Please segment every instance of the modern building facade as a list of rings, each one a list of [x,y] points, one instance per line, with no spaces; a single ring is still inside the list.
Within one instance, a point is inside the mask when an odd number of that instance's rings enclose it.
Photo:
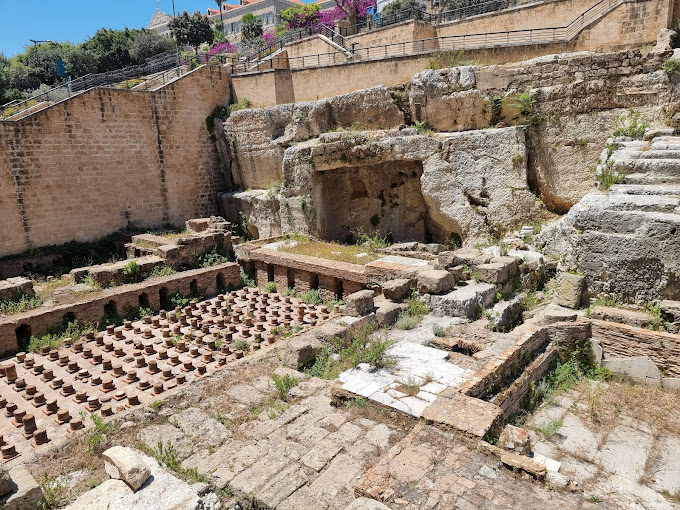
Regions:
[[[240,40],[241,20],[243,15],[250,13],[261,18],[265,32],[273,30],[276,25],[281,23],[280,12],[296,5],[305,5],[299,0],[241,0],[240,4],[223,3],[222,17],[224,24],[224,32],[231,43]],[[147,28],[165,35],[170,35],[168,24],[173,17],[157,9]],[[207,14],[212,23],[220,23],[220,10],[208,7]],[[336,5],[334,0],[317,0],[317,4],[323,10],[332,8]]]

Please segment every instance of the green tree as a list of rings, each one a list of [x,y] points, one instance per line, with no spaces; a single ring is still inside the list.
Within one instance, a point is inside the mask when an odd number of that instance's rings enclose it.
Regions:
[[[21,94],[19,90],[12,87],[11,83],[10,68],[10,60],[5,57],[1,52],[0,55],[0,106],[10,101],[21,98]]]
[[[188,45],[193,46],[197,55],[200,45],[204,43],[211,44],[214,40],[214,32],[207,17],[203,15],[198,11],[190,16],[186,10],[182,14],[170,20],[169,27],[178,44]]]
[[[173,44],[171,39],[158,33],[159,32],[143,29],[134,34],[131,41],[129,50],[131,57],[139,63],[143,63],[149,58],[172,49]]]
[[[138,30],[115,30],[102,28],[83,44],[84,49],[94,54],[98,61],[98,72],[103,72],[117,69],[136,64],[136,60],[130,55],[130,48],[133,37]]]
[[[295,28],[306,27],[318,24],[320,16],[320,8],[318,4],[306,4],[304,5],[297,5],[281,11],[280,16],[283,22],[287,24],[288,28]]]
[[[81,45],[70,50],[64,59],[67,73],[73,78],[83,76],[87,74],[96,73],[98,68],[98,59],[92,52],[88,51]]]
[[[420,9],[420,5],[418,0],[393,0],[383,8],[381,14],[383,16],[387,16],[397,14],[404,11],[415,9]]]
[[[263,34],[263,25],[261,19],[251,13],[243,15],[241,19],[242,24],[241,29],[241,33],[242,39],[249,42],[253,42],[259,38],[261,38]]]
[[[471,4],[468,0],[442,0],[441,4],[444,12],[449,11],[460,9]]]

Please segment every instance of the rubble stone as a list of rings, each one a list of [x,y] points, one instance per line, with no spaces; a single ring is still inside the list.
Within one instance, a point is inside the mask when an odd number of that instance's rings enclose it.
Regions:
[[[569,273],[565,273],[562,275],[558,295],[558,304],[569,308],[576,309],[580,307],[585,289],[586,285],[586,281],[585,276]]]
[[[345,299],[344,309],[346,314],[355,317],[361,317],[374,311],[374,292],[370,290],[362,290],[349,295]]]
[[[408,296],[410,290],[411,282],[409,279],[396,279],[385,282],[382,286],[383,293],[386,298],[395,301],[400,301]]]
[[[428,293],[435,294],[439,294],[450,291],[455,285],[455,280],[452,274],[445,270],[426,270],[424,271],[420,271],[417,276],[418,290],[421,294]]]
[[[130,486],[135,491],[139,489],[146,481],[149,477],[151,473],[149,469],[144,462],[140,454],[133,449],[120,446],[115,446],[105,451],[102,455],[105,462],[105,467],[106,471],[112,478],[122,480]]]

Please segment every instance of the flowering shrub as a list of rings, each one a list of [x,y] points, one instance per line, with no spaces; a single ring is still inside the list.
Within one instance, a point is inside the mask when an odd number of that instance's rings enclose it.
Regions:
[[[267,33],[262,36],[262,38],[267,47],[275,45],[278,41],[278,39],[275,33]]]
[[[211,56],[223,53],[235,53],[237,50],[235,46],[227,42],[223,42],[218,44],[214,46],[208,51],[208,55]]]

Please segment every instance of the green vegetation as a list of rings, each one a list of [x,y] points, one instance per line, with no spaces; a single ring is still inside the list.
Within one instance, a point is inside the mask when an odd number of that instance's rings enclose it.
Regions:
[[[317,289],[311,289],[299,295],[300,298],[304,303],[312,305],[320,305],[323,301]]]
[[[302,236],[297,236],[290,238],[296,242],[288,245],[281,246],[277,249],[280,251],[302,255],[357,264],[364,264],[376,260],[380,256],[375,251],[388,245],[386,240],[377,236],[371,236],[364,234],[360,234],[360,238],[358,243],[354,245],[345,245],[333,242],[318,241]],[[364,255],[359,257],[356,255]]]
[[[432,328],[433,332],[436,337],[443,337],[447,336],[448,332],[448,328],[440,324],[434,324]]]
[[[263,36],[263,24],[261,18],[251,13],[247,13],[241,17],[241,36],[244,41],[253,42]]]
[[[198,48],[204,43],[211,44],[214,40],[214,32],[207,17],[198,11],[191,15],[185,10],[182,14],[172,18],[168,25],[174,37],[178,44],[192,46],[198,55]]]
[[[234,350],[239,350],[246,354],[248,353],[250,349],[250,345],[249,344],[246,340],[242,339],[236,339],[232,344]]]
[[[559,419],[552,419],[539,423],[536,427],[536,429],[547,438],[554,436],[557,432],[563,425],[563,420]]]
[[[398,14],[404,11],[411,10],[420,10],[420,5],[418,0],[393,0],[384,7],[381,13],[382,17]]]
[[[285,338],[289,337],[301,331],[301,326],[297,325],[287,325],[289,326],[281,325],[276,327],[271,330],[272,334],[276,336],[281,336]]]
[[[419,135],[430,136],[434,134],[436,130],[426,122],[415,120],[411,126],[414,127]]]
[[[199,255],[196,260],[195,266],[198,268],[205,268],[230,262],[234,260],[233,255],[227,253],[225,249],[220,246],[209,252]]]
[[[69,491],[68,487],[61,483],[59,480],[49,477],[47,472],[43,472],[42,478],[39,483],[42,492],[42,496],[37,505],[37,510],[52,510],[64,506],[68,501],[68,495]]]
[[[399,314],[399,315],[395,325],[399,329],[406,330],[410,330],[414,328],[418,325],[419,321],[418,319],[408,314],[408,313],[403,312]]]
[[[372,326],[366,326],[356,331],[350,331],[344,338],[338,337],[332,337],[329,341],[329,347],[324,348],[319,354],[314,362],[303,368],[304,372],[312,376],[330,380],[336,378],[342,372],[356,366],[361,363],[367,363],[372,366],[381,368],[393,365],[394,361],[385,355],[386,351],[394,342],[390,339],[371,339]]]
[[[657,331],[667,331],[667,321],[663,318],[661,309],[659,303],[645,302],[640,303],[640,308],[648,313],[651,317],[650,328]]]
[[[257,286],[253,277],[245,272],[243,268],[240,268],[240,277],[241,283],[243,287],[253,287],[251,288],[257,287]]]
[[[228,106],[218,105],[213,110],[210,115],[206,119],[206,125],[210,133],[212,133],[214,129],[214,125],[215,119],[225,119],[230,115],[230,110]]]
[[[164,264],[156,266],[151,270],[149,274],[149,278],[168,276],[175,274],[177,271],[173,266]]]
[[[272,378],[278,395],[281,400],[286,401],[289,395],[289,390],[297,384],[297,379],[287,374],[282,377],[275,373],[272,376]]]
[[[672,76],[680,72],[680,59],[670,58],[665,61],[663,65],[663,69],[667,74],[668,76]]]
[[[369,403],[369,400],[365,398],[359,397],[360,398],[349,399],[345,401],[345,408],[348,409],[354,409],[352,408],[362,409],[367,407]]]
[[[106,434],[120,430],[120,423],[116,421],[107,424],[101,417],[94,413],[90,413],[90,417],[95,427],[89,431],[86,436],[86,441],[88,445],[88,449],[91,454],[98,454],[102,453],[106,438]]]
[[[5,315],[10,315],[37,308],[42,305],[42,299],[38,296],[30,296],[24,293],[20,293],[11,299],[3,300],[0,301],[0,316]]]
[[[152,456],[160,463],[164,465],[169,469],[173,471],[182,478],[189,481],[204,483],[208,483],[208,479],[203,475],[198,473],[197,468],[184,468],[180,461],[176,450],[169,440],[165,445],[160,441],[155,449],[151,449],[142,444],[138,444],[138,447],[148,455]]]
[[[626,114],[619,114],[614,117],[614,136],[623,136],[637,139],[641,139],[649,125],[644,119],[640,111],[634,108],[630,108]]]
[[[400,329],[407,330],[415,328],[422,320],[422,316],[429,312],[429,307],[424,303],[422,299],[415,290],[406,301],[407,307],[399,316],[396,323],[396,327]]]
[[[533,113],[533,109],[536,101],[531,93],[520,93],[516,95],[515,100],[514,106],[518,108],[520,112],[523,116],[527,117]]]
[[[625,175],[620,174],[612,169],[608,166],[604,166],[599,174],[596,175],[596,179],[600,184],[603,189],[607,190],[613,185],[623,183],[625,180]]]
[[[503,105],[503,98],[497,96],[485,98],[486,107],[491,114],[490,121],[490,126],[496,125],[500,121]]]
[[[265,285],[264,290],[265,292],[272,293],[276,292],[276,283],[272,281],[270,281]]]

